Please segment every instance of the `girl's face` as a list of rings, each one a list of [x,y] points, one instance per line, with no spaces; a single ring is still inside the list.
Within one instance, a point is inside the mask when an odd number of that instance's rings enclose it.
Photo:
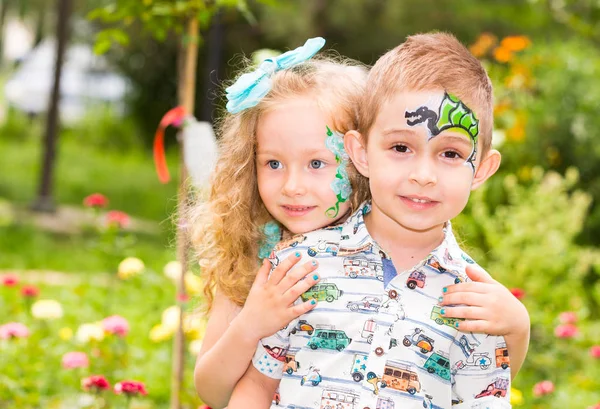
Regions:
[[[256,160],[258,187],[261,198],[270,214],[287,229],[294,234],[303,233],[324,227],[333,223],[343,216],[349,210],[349,201],[338,203],[338,196],[331,187],[336,178],[338,165],[335,154],[326,147],[327,127],[332,125],[318,107],[315,99],[309,95],[280,103],[277,107],[262,115],[257,126],[257,147]]]

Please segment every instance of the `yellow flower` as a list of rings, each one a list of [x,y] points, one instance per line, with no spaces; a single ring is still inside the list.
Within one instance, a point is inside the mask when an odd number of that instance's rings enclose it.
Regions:
[[[531,43],[530,39],[525,36],[509,36],[504,38],[501,42],[501,47],[502,47],[512,52],[517,52],[523,50],[528,47]]]
[[[168,263],[164,267],[163,271],[165,276],[173,281],[177,281],[181,275],[181,263],[177,261],[172,261]]]
[[[522,405],[524,401],[522,392],[519,390],[515,388],[511,388],[510,395],[510,401],[511,405],[518,405],[516,406]]]
[[[513,57],[512,51],[504,47],[500,46],[501,47],[497,47],[494,51],[494,57],[498,62],[505,63],[509,62]]]
[[[190,272],[185,274],[184,278],[186,291],[190,294],[195,295],[201,294],[203,287],[203,282],[198,276]]]
[[[171,329],[164,326],[160,324],[156,324],[151,330],[149,336],[150,340],[157,343],[168,339],[173,335],[173,331]]]
[[[199,339],[203,338],[205,332],[206,326],[206,321],[201,315],[195,314],[185,314],[183,322],[183,329],[187,336],[191,339]]]
[[[70,340],[73,336],[73,331],[71,328],[67,327],[64,327],[59,330],[58,334],[61,340],[67,341]]]
[[[145,267],[144,263],[138,258],[133,257],[129,257],[120,262],[118,269],[118,277],[124,280],[140,274],[141,274]]]
[[[162,326],[168,330],[172,332],[176,331],[179,325],[180,319],[180,308],[177,306],[171,306],[166,309],[162,314]]]
[[[37,319],[46,320],[51,320],[61,318],[63,315],[63,310],[61,304],[54,300],[46,300],[42,299],[37,301],[32,305],[31,310],[32,316]]]
[[[200,351],[202,344],[202,340],[194,340],[190,342],[188,348],[191,355],[195,357],[196,356],[200,353]]]
[[[532,171],[531,167],[527,166],[523,166],[518,170],[517,174],[519,178],[523,181],[527,181],[531,180],[532,176]]]
[[[100,341],[104,339],[105,332],[100,321],[96,323],[89,323],[83,324],[77,329],[75,337],[81,343],[87,343],[91,341]]]
[[[482,33],[479,37],[474,44],[469,47],[470,50],[473,55],[478,58],[483,57],[487,53],[489,49],[497,43],[497,37],[490,33]]]

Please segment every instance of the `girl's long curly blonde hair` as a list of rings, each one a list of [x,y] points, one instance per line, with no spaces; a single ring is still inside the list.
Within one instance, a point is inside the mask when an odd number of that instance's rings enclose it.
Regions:
[[[273,220],[259,196],[255,164],[257,124],[263,114],[283,101],[308,94],[315,96],[321,109],[330,119],[330,126],[342,134],[357,127],[357,109],[364,91],[367,73],[366,66],[352,60],[320,56],[288,69],[277,72],[272,77],[272,88],[259,104],[236,114],[225,113],[218,127],[220,155],[212,177],[208,201],[200,201],[190,210],[191,238],[197,253],[204,283],[205,305],[207,313],[211,309],[216,288],[240,307],[244,304],[259,265],[258,251],[265,238],[263,231],[264,224]],[[353,210],[368,197],[368,182],[350,165],[349,173],[353,189],[351,203]]]

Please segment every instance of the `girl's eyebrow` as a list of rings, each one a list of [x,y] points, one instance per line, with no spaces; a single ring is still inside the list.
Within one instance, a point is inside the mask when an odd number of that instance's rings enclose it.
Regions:
[[[313,149],[307,148],[294,152],[294,155],[304,154],[309,155],[317,155],[329,154],[333,153],[329,150],[324,146],[320,148],[315,148]],[[277,151],[269,149],[262,150],[258,149],[255,155],[270,155],[275,156],[285,154],[289,154],[289,151]]]

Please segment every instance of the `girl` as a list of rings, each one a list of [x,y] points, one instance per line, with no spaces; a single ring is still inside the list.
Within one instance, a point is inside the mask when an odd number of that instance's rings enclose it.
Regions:
[[[195,367],[195,383],[199,396],[214,409],[226,406],[235,385],[247,369],[260,339],[274,333],[315,306],[314,299],[294,306],[294,301],[319,280],[316,259],[285,275],[300,259],[295,255],[281,261],[269,278],[270,264],[265,261],[255,274],[261,258],[266,258],[275,244],[282,238],[287,245],[302,242],[303,233],[339,222],[368,197],[368,181],[346,164],[342,134],[356,128],[356,109],[364,89],[367,71],[365,67],[352,61],[327,58],[310,59],[324,44],[324,39],[310,39],[304,46],[273,59],[268,59],[255,71],[244,75],[228,90],[228,112],[220,126],[221,155],[214,173],[209,200],[195,210],[192,234],[206,282],[205,293],[210,316],[204,341]],[[479,271],[470,275],[481,285],[487,285],[486,292],[496,294],[505,314],[498,318],[493,307],[488,308],[490,325],[484,332],[493,333],[496,328],[503,329],[513,357],[512,367],[515,374],[522,362],[513,348],[523,352],[528,348],[522,336],[512,346],[509,340],[514,329],[511,314],[506,314],[507,307],[517,314],[522,314],[517,301],[506,289]],[[337,251],[324,245],[318,251]],[[301,326],[297,331],[311,331]]]

